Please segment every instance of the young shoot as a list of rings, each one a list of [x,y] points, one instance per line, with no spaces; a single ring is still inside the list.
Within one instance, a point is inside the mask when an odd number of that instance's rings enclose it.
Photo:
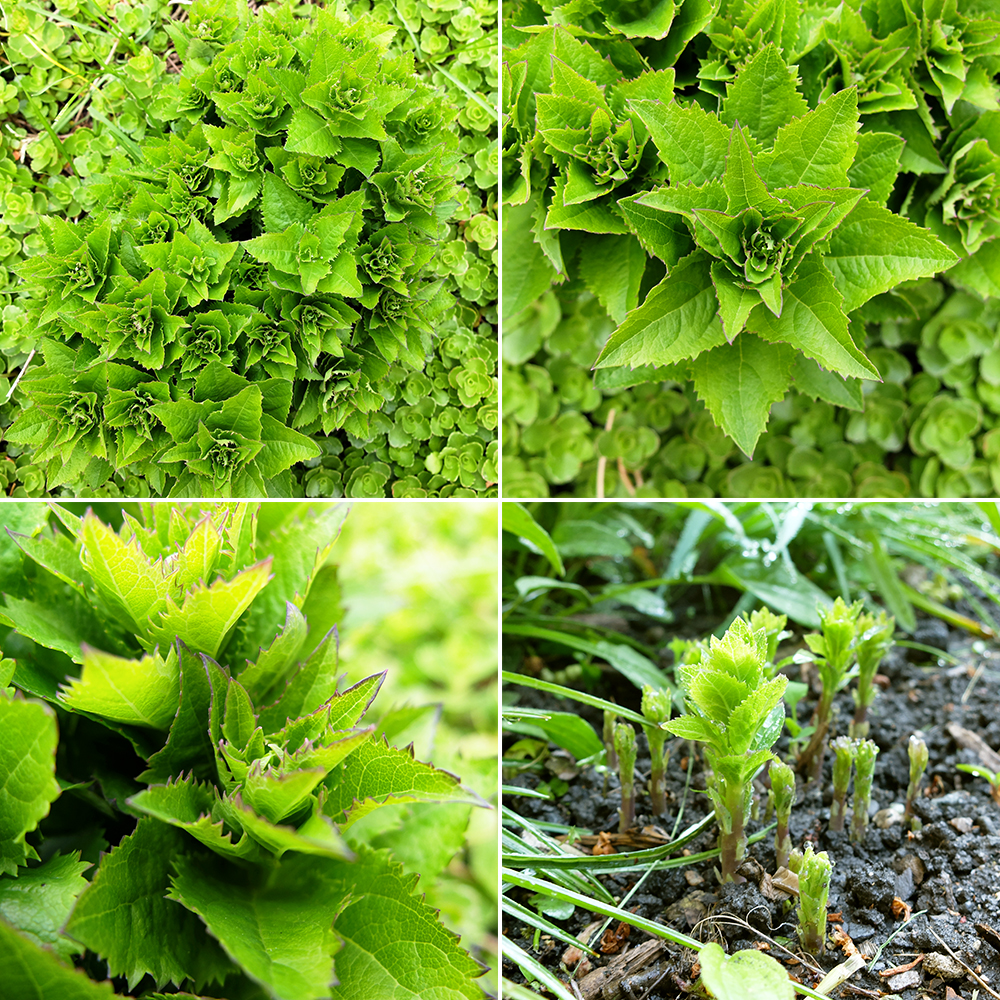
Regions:
[[[820,780],[835,694],[846,683],[848,670],[854,654],[857,620],[862,608],[861,601],[848,606],[839,596],[831,606],[818,608],[822,632],[806,634],[805,639],[813,654],[812,658],[818,668],[822,684],[822,691],[815,715],[815,730],[798,763],[799,769],[808,775],[812,783]]]
[[[721,881],[737,881],[736,871],[746,852],[745,825],[749,817],[753,777],[768,760],[776,759],[771,749],[781,730],[784,719],[783,693],[788,679],[781,675],[766,679],[767,640],[764,628],[753,632],[747,622],[737,618],[721,639],[713,637],[706,655],[700,663],[680,666],[679,673],[685,694],[685,714],[667,724],[666,729],[674,735],[705,744],[705,759],[712,772],[708,787],[720,832]]]
[[[924,740],[915,734],[910,736],[908,743],[909,771],[909,782],[906,796],[904,816],[904,823],[912,825],[914,821],[913,810],[913,804],[919,793],[920,783],[927,766],[929,757],[928,749]]]
[[[635,811],[634,770],[636,758],[636,746],[635,731],[630,723],[616,723],[614,731],[614,746],[618,758],[622,803],[619,813],[620,817],[619,832],[625,833],[634,823]]]
[[[960,764],[956,765],[957,769],[966,773],[985,779],[991,785],[991,796],[996,804],[1000,807],[1000,771],[994,772],[988,768],[980,765],[970,764]]]
[[[868,814],[875,761],[880,748],[871,740],[865,740],[858,745],[855,761],[856,771],[854,785],[854,793],[852,802],[853,812],[850,834],[851,843],[860,843],[864,842],[868,821]]]
[[[796,799],[795,773],[789,765],[776,759],[770,764],[770,777],[777,824],[775,835],[776,868],[788,867],[792,844],[789,832],[790,813]]]
[[[668,733],[660,728],[660,724],[669,720],[671,712],[671,693],[669,689],[655,689],[649,685],[644,685],[642,694],[641,712],[650,723],[644,727],[649,746],[651,758],[650,791],[653,815],[662,815],[666,809],[666,803],[664,779],[666,766],[664,750]]]
[[[811,954],[818,955],[822,953],[825,946],[827,917],[827,903],[830,884],[832,865],[826,852],[813,853],[812,844],[807,844],[799,874],[799,937],[803,948]]]
[[[846,799],[853,763],[857,752],[858,742],[842,735],[830,742],[830,746],[835,755],[833,767],[833,793],[829,829],[833,831],[843,831],[846,811]]]
[[[606,751],[606,762],[609,770],[617,770],[618,766],[618,758],[615,750],[614,735],[614,729],[617,717],[615,712],[608,710],[604,710],[603,717],[603,731],[602,736]]]
[[[767,676],[773,676],[776,669],[775,664],[778,645],[782,638],[788,637],[791,633],[784,630],[788,620],[786,615],[776,615],[767,608],[763,607],[752,612],[749,617],[748,623],[752,631],[764,629],[767,640]]]
[[[880,610],[879,615],[861,614],[857,622],[858,641],[856,647],[858,670],[857,688],[854,694],[855,712],[849,731],[851,738],[864,739],[870,730],[866,715],[877,693],[873,680],[883,658],[894,644],[893,639],[895,620]]]

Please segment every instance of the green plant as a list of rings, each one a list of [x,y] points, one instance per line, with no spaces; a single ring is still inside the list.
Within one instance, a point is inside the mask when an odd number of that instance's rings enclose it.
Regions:
[[[798,767],[809,774],[812,782],[817,782],[821,774],[834,697],[837,691],[847,682],[848,668],[853,657],[857,630],[857,620],[862,608],[861,601],[848,605],[839,596],[831,606],[818,608],[822,633],[807,633],[805,639],[813,655],[810,659],[816,663],[822,683],[822,691],[815,713],[816,729],[799,759]]]
[[[792,844],[789,832],[789,822],[791,810],[796,800],[796,787],[794,770],[787,764],[779,760],[772,760],[769,771],[774,801],[776,821],[775,842],[776,868],[788,867]]]
[[[914,734],[909,737],[907,749],[909,761],[909,779],[905,802],[904,821],[912,824],[917,821],[913,815],[913,804],[919,793],[920,783],[927,766],[929,757],[927,745],[922,738]]]
[[[643,727],[648,741],[651,757],[650,792],[653,814],[662,815],[666,809],[664,781],[666,763],[664,757],[664,751],[667,734],[659,725],[670,720],[672,705],[672,695],[669,689],[656,690],[649,685],[645,685],[642,692],[641,707],[642,713],[652,724]]]
[[[863,612],[858,618],[857,625],[858,637],[855,650],[858,668],[857,686],[854,693],[855,713],[850,725],[850,737],[864,740],[868,732],[867,712],[874,700],[877,690],[874,684],[874,678],[881,661],[894,644],[892,636],[895,628],[895,620],[881,611],[875,616]]]
[[[836,753],[833,768],[833,797],[831,809],[829,829],[833,831],[843,831],[846,811],[845,803],[853,765],[857,750],[857,742],[844,735],[830,741],[830,748]]]
[[[606,754],[606,765],[609,770],[618,770],[618,756],[615,746],[615,735],[616,713],[610,710],[604,710],[603,715],[603,731],[602,736]]]
[[[39,352],[4,411],[9,452],[37,457],[49,493],[176,495],[488,495],[496,481],[495,215],[488,135],[476,114],[485,110],[496,35],[428,30],[443,43],[428,60],[391,4],[337,14],[293,2],[258,13],[204,0],[194,5],[200,36],[160,4],[151,13],[155,26],[124,26],[126,11],[79,10],[71,22],[16,0],[5,8],[9,28],[24,38],[12,63],[42,62],[43,79],[14,76],[32,125],[53,148],[53,163],[36,156],[12,179],[46,189],[63,184],[61,151],[75,154],[74,199],[35,198],[32,219],[11,189],[1,223],[32,230],[6,263],[24,279],[5,301],[3,346],[13,374]],[[247,398],[220,415],[217,376],[207,388],[194,377],[213,363],[249,385]],[[82,51],[90,61],[64,80],[58,69]],[[486,27],[491,12],[468,7],[463,15]],[[89,102],[95,111],[89,128],[75,124]],[[58,350],[67,349],[81,364],[68,370]],[[123,66],[114,60],[117,46],[132,56]]]
[[[1000,772],[994,772],[987,768],[981,765],[969,764],[957,764],[957,769],[966,773],[983,778],[990,784],[990,793],[995,802],[1000,806]]]
[[[701,663],[679,667],[685,695],[685,714],[665,726],[674,735],[704,743],[706,762],[713,772],[708,788],[720,831],[721,881],[736,880],[736,870],[746,851],[745,825],[748,819],[751,801],[752,778],[765,763],[774,758],[771,747],[779,735],[785,717],[781,698],[788,679],[781,675],[766,680],[767,638],[764,628],[753,632],[743,619],[736,619],[721,639],[713,637],[707,656]]]
[[[865,739],[858,744],[855,760],[854,794],[852,800],[852,822],[849,836],[852,843],[863,843],[868,823],[868,814],[875,763],[879,748],[871,739]]]
[[[374,674],[349,687],[337,686],[339,590],[335,569],[326,563],[347,509],[275,504],[259,511],[235,502],[202,507],[145,503],[126,513],[118,532],[88,511],[82,518],[59,506],[24,505],[7,514],[14,529],[4,548],[5,591],[2,679],[18,691],[0,693],[0,712],[10,724],[0,745],[0,769],[9,777],[31,761],[31,793],[0,834],[3,869],[0,897],[21,892],[30,905],[12,927],[0,922],[0,948],[15,976],[13,990],[30,993],[40,981],[87,983],[58,960],[89,949],[133,990],[166,985],[238,996],[251,988],[279,998],[328,997],[335,961],[339,982],[332,995],[390,995],[405,982],[411,990],[448,988],[474,998],[478,968],[426,904],[412,894],[414,879],[387,849],[395,840],[378,815],[396,804],[477,802],[455,777],[390,746],[391,714],[362,725],[385,675]],[[373,926],[372,908],[396,914],[398,953],[383,965],[369,957],[386,944],[364,930]],[[454,815],[437,814],[447,841],[454,842]],[[48,858],[40,868],[28,864],[37,844]],[[122,911],[143,916],[124,924],[113,916]],[[410,812],[407,837],[422,821]],[[425,858],[431,873],[448,863]],[[54,954],[36,947],[41,942],[58,944]],[[80,875],[95,864],[90,883]]]
[[[701,968],[700,984],[715,1000],[748,1000],[761,995],[778,1000],[792,1000],[795,992],[786,972],[780,964],[773,958],[753,949],[741,950],[728,957],[718,944],[710,943],[698,951],[698,961]]]
[[[636,757],[635,729],[628,722],[620,722],[614,726],[614,745],[617,757],[622,801],[620,810],[619,831],[624,833],[633,825],[635,816],[634,770]]]
[[[814,852],[811,843],[807,843],[799,872],[799,937],[803,948],[809,953],[819,955],[824,951],[826,938],[827,905],[832,865],[826,852]]]

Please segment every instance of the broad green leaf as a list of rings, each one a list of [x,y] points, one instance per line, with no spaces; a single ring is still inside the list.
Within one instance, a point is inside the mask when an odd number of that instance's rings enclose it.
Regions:
[[[95,641],[95,637],[89,634],[88,623],[75,615],[67,615],[65,607],[38,603],[7,596],[5,607],[0,608],[0,622],[15,629],[22,635],[47,648],[58,650],[77,663],[82,662],[82,647],[84,643]]]
[[[723,181],[727,196],[726,214],[734,216],[751,206],[763,212],[772,207],[779,207],[775,199],[771,198],[765,185],[758,174],[747,139],[737,120],[733,126],[726,164],[726,170]]]
[[[7,921],[32,942],[50,949],[62,960],[67,961],[82,949],[61,933],[76,899],[89,883],[81,874],[93,865],[88,862],[80,862],[78,851],[67,855],[56,854],[37,867],[21,869],[16,878],[0,877],[0,918]]]
[[[251,768],[241,793],[242,799],[258,814],[273,823],[280,823],[303,806],[310,797],[312,792],[325,776],[327,772],[320,768],[298,769],[281,774],[269,768],[262,769],[258,764]]]
[[[120,614],[131,631],[146,637],[150,635],[152,621],[158,613],[165,609],[170,582],[159,566],[154,567],[135,539],[128,543],[90,511],[83,518],[79,539],[83,546],[81,561],[107,602]]]
[[[578,260],[579,273],[585,284],[596,296],[616,324],[623,322],[628,312],[637,306],[640,286],[647,262],[647,254],[634,236],[611,236],[598,237],[585,236],[581,244]]]
[[[286,602],[291,602],[301,608],[308,595],[312,581],[332,550],[350,506],[342,503],[325,503],[317,511],[310,507],[302,515],[290,518],[268,537],[268,547],[273,554],[270,568],[273,576],[263,593],[254,601],[241,628],[240,651],[255,656],[258,649],[270,645],[281,628],[274,623],[284,621]]]
[[[781,127],[776,136],[773,150],[759,155],[756,159],[757,170],[769,188],[809,184],[824,187],[848,187],[848,170],[854,161],[858,146],[856,135],[858,124],[857,91],[852,87],[833,95],[815,109]]]
[[[184,839],[181,833],[152,819],[141,819],[132,835],[125,837],[102,861],[92,883],[79,898],[65,931],[107,961],[110,975],[126,977],[130,990],[148,973],[160,987],[169,981],[179,986],[185,977],[195,980],[197,990],[204,984],[223,981],[231,966],[216,944],[205,936],[197,918],[167,897],[172,862],[181,859]]]
[[[318,212],[312,203],[294,193],[282,179],[272,172],[268,172],[264,175],[262,205],[263,219],[266,230],[272,232],[282,232],[294,223],[307,224]]]
[[[289,601],[286,605],[285,627],[275,638],[268,649],[260,651],[255,663],[251,663],[239,675],[239,680],[255,702],[260,703],[275,686],[285,679],[295,664],[305,642],[309,627],[304,616],[297,606]]]
[[[175,571],[171,582],[176,590],[184,591],[202,582],[207,583],[218,561],[221,550],[223,534],[212,522],[211,518],[203,517],[195,526],[178,553]]]
[[[553,189],[553,197],[545,221],[545,227],[577,230],[598,234],[626,234],[628,230],[621,216],[611,202],[600,200],[589,201],[581,204],[570,204],[565,201],[567,178],[562,174],[558,174]]]
[[[795,77],[773,43],[768,43],[755,54],[729,86],[719,117],[728,127],[738,122],[767,147],[772,144],[781,126],[793,119],[803,117],[809,110],[806,102],[796,89]]]
[[[600,640],[594,644],[596,655],[606,659],[615,669],[626,677],[640,690],[645,685],[651,685],[657,688],[664,686],[665,677],[652,661],[625,643],[616,643]]]
[[[781,700],[788,678],[782,675],[778,675],[754,690],[732,713],[729,721],[728,734],[731,746],[738,753],[746,752],[750,747],[763,722]],[[770,749],[773,740],[765,746]]]
[[[535,520],[523,504],[516,502],[507,502],[502,504],[502,529],[527,541],[538,551],[545,556],[557,574],[564,575],[565,569],[559,552],[548,533]]]
[[[714,115],[709,114],[696,104],[684,108],[672,100],[668,103],[649,100],[634,100],[629,104],[646,126],[669,172],[670,182],[675,185],[688,182],[699,185],[718,179],[722,174],[730,142],[730,130]]]
[[[708,259],[700,252],[696,252],[683,261],[649,293],[645,300],[610,337],[596,363],[597,368],[627,365],[633,368],[643,365],[666,365],[693,358],[725,341],[725,336],[717,315],[718,307],[711,279]]]
[[[691,715],[684,715],[670,721],[665,727],[671,734],[685,739],[701,741],[714,746],[721,745],[722,737],[720,729],[707,719]]]
[[[797,390],[815,400],[823,400],[837,406],[841,406],[858,411],[864,411],[864,400],[861,380],[850,378],[846,379],[835,373],[824,369],[811,359],[801,355],[796,358],[792,368],[792,377]]]
[[[695,391],[705,403],[717,425],[750,457],[767,422],[771,405],[783,397],[791,382],[791,367],[796,353],[785,344],[770,344],[745,331],[731,344],[724,344],[698,356],[690,365]]]
[[[504,320],[508,320],[527,307],[549,288],[558,275],[532,233],[532,218],[540,203],[541,195],[535,194],[529,202],[523,205],[505,208],[503,212],[503,279],[502,302]]]
[[[329,792],[323,807],[326,814],[344,831],[356,820],[387,802],[458,801],[484,804],[478,795],[462,786],[459,779],[448,772],[415,760],[411,750],[394,748],[371,737],[360,744],[325,781]]]
[[[634,20],[626,20],[618,16],[614,9],[610,10],[606,16],[609,26],[629,38],[643,38],[664,39],[669,32],[675,11],[675,0],[655,0],[648,13]],[[630,11],[631,7],[625,6],[624,10]]]
[[[17,597],[26,596],[26,579],[23,571],[25,544],[39,536],[48,521],[49,507],[45,504],[28,502],[8,501],[0,507],[0,593]]]
[[[258,860],[263,856],[259,847],[243,830],[226,822],[217,791],[208,783],[202,784],[190,776],[179,780],[173,780],[164,785],[152,785],[127,800],[130,807],[144,814],[184,831],[220,856]]]
[[[326,816],[316,811],[298,828],[274,823],[256,813],[237,796],[232,799],[223,800],[219,810],[234,823],[239,823],[248,836],[279,858],[290,850],[303,854],[339,859],[350,859],[353,855],[333,824]]]
[[[833,275],[836,286],[844,297],[844,310],[849,312],[877,294],[888,290],[903,281],[930,276],[949,267],[958,259],[956,255],[926,230],[867,200],[862,200],[832,234],[824,262]]]
[[[701,968],[701,982],[714,996],[735,1000],[753,1000],[758,997],[766,997],[770,1000],[794,1000],[795,991],[787,972],[774,958],[752,949],[742,950],[728,957],[719,944],[711,943],[699,950],[698,957]]]
[[[899,169],[900,156],[905,144],[903,138],[894,133],[876,132],[863,132],[857,136],[858,150],[853,164],[848,171],[848,180],[851,187],[869,189],[865,197],[879,205],[884,206],[894,185]]]
[[[763,306],[758,307],[748,321],[748,328],[772,344],[787,343],[824,367],[847,377],[881,380],[878,370],[855,345],[850,335],[840,293],[822,262],[813,256],[807,256],[797,270],[795,280],[783,289],[783,303],[781,317],[776,317]]]
[[[658,258],[671,268],[694,249],[689,228],[681,218],[639,202],[644,193],[640,194],[618,200],[618,206],[631,230],[647,253]]]
[[[335,883],[324,875],[315,858],[294,855],[270,869],[237,867],[188,856],[177,858],[169,897],[196,913],[231,958],[254,980],[264,986],[277,1000],[318,1000],[330,996],[330,984],[334,981],[333,957],[338,948],[338,936],[333,929],[334,922],[354,890],[352,885]]]
[[[541,735],[567,751],[579,760],[601,752],[603,744],[591,725],[578,715],[570,713],[531,709],[512,708],[505,711],[504,729],[531,735]]]
[[[222,734],[229,743],[241,749],[246,747],[256,727],[256,721],[253,704],[248,693],[238,680],[230,677],[227,689],[221,727]]]
[[[218,577],[209,587],[203,583],[184,593],[180,607],[172,596],[168,598],[166,609],[156,622],[151,622],[148,635],[153,642],[171,644],[178,639],[191,648],[212,657],[216,656],[224,641],[237,621],[271,579],[272,557],[238,573],[230,582]]]
[[[728,342],[731,343],[743,328],[752,309],[762,301],[758,291],[745,288],[734,280],[728,268],[720,261],[712,261],[711,274],[719,306],[719,317]]]
[[[114,1000],[116,994],[110,981],[98,983],[88,978],[85,972],[62,964],[51,951],[44,950],[9,926],[4,920],[0,918],[0,966],[3,970],[3,990],[12,998],[19,1000]]]
[[[166,743],[162,749],[149,758],[148,769],[138,777],[145,782],[163,782],[186,771],[204,780],[215,775],[214,750],[209,731],[212,727],[208,721],[211,713],[221,711],[220,706],[214,704],[212,696],[213,687],[224,690],[228,681],[221,668],[212,660],[190,650],[180,642],[175,646],[180,668],[179,705]]]
[[[258,712],[258,721],[266,733],[272,733],[289,722],[311,713],[334,695],[337,687],[338,647],[339,639],[337,630],[333,629],[323,639],[307,659],[292,676],[276,701]]]
[[[395,1000],[479,1000],[483,989],[474,981],[484,970],[458,944],[458,938],[441,925],[435,910],[416,893],[417,875],[406,875],[388,853],[360,846],[357,859],[352,865],[325,863],[333,882],[351,899],[335,923],[336,934],[344,941],[343,950],[336,958],[335,967],[338,983],[332,990],[333,1000],[370,1000],[377,997],[391,997]],[[385,933],[387,925],[397,930],[392,936]]]
[[[83,668],[80,678],[73,678],[61,689],[60,702],[75,710],[85,711],[117,721],[162,730],[169,728],[177,710],[180,671],[176,650],[172,646],[164,660],[157,651],[138,660],[119,657],[84,645],[83,650]]]
[[[793,567],[789,567],[784,560],[779,559],[766,567],[761,560],[744,558],[738,553],[728,557],[710,574],[715,582],[735,587],[752,594],[765,605],[777,612],[786,614],[793,620],[808,628],[819,628],[821,622],[816,607],[829,607],[833,602],[825,593]]]
[[[46,704],[20,698],[8,699],[0,694],[0,873],[14,875],[19,865],[38,857],[33,847],[25,843],[25,838],[49,812],[50,805],[61,793],[54,776],[58,736],[55,712]]]

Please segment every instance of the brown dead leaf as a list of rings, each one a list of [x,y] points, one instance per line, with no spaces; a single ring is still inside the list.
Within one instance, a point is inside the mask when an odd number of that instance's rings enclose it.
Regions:
[[[896,967],[880,972],[879,976],[883,978],[888,978],[910,971],[923,961],[925,954],[920,954],[911,962],[905,965]]]
[[[592,849],[592,855],[607,855],[617,853],[611,839],[611,835],[605,832],[601,832],[597,835],[597,839]]]
[[[616,954],[621,951],[623,947],[627,942],[631,929],[630,925],[620,922],[616,928],[608,928],[602,937],[600,945],[600,951],[604,954]]]
[[[891,906],[891,911],[895,919],[901,919],[905,922],[909,921],[912,911],[911,907],[899,897],[894,897]]]
[[[832,932],[831,937],[836,947],[841,949],[846,957],[850,957],[854,955],[860,954],[858,949],[849,935],[839,927]]]

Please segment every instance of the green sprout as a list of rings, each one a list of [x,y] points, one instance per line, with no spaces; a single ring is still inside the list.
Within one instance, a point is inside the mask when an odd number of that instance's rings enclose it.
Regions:
[[[635,731],[629,723],[616,723],[614,731],[614,746],[618,757],[622,802],[620,813],[619,832],[625,832],[633,825],[635,814],[634,769],[636,757],[636,748]]]
[[[685,691],[685,714],[665,726],[675,736],[705,743],[705,759],[713,774],[707,786],[720,830],[721,882],[733,881],[746,849],[745,825],[750,814],[752,779],[765,763],[776,758],[771,749],[784,723],[783,693],[788,679],[780,675],[767,680],[767,637],[764,629],[752,631],[748,623],[737,617],[721,640],[713,636],[706,656],[700,663],[681,666],[678,671]]]
[[[617,770],[618,766],[618,758],[615,748],[614,732],[617,716],[612,710],[605,710],[603,717],[603,731],[602,736],[606,751],[606,759],[608,768],[612,770]]]
[[[776,868],[788,867],[792,844],[788,829],[791,809],[796,800],[795,773],[789,765],[779,760],[774,760],[770,768],[770,776],[775,808],[777,827],[775,833]]]
[[[650,792],[653,815],[661,815],[666,809],[664,778],[666,761],[664,751],[667,735],[666,731],[660,728],[660,724],[669,720],[671,712],[671,692],[667,689],[655,689],[649,685],[644,685],[642,695],[641,706],[642,714],[650,721],[650,725],[644,726],[649,746],[651,758]]]
[[[787,615],[775,615],[770,609],[763,607],[752,612],[749,617],[748,623],[752,631],[764,629],[767,639],[767,659],[769,666],[769,675],[774,676],[778,642],[792,633],[784,632],[787,621]]]
[[[799,936],[803,949],[812,954],[821,954],[825,947],[827,912],[827,905],[832,865],[826,852],[813,853],[812,844],[807,844],[803,857],[799,880],[800,899],[799,906]]]
[[[863,739],[867,736],[869,728],[867,712],[874,700],[876,691],[873,681],[880,663],[892,645],[895,619],[880,611],[877,617],[866,613],[859,616],[857,622],[858,639],[856,649],[858,668],[858,682],[854,697],[856,709],[850,728],[851,738]]]
[[[799,769],[809,774],[810,782],[818,782],[821,776],[827,736],[831,720],[833,701],[836,693],[846,682],[850,663],[854,654],[857,620],[862,608],[861,601],[848,606],[839,596],[831,606],[818,608],[822,633],[809,633],[805,637],[821,676],[822,692],[816,711],[816,728],[799,761]]]
[[[956,765],[957,769],[966,773],[983,778],[991,785],[991,796],[996,804],[1000,807],[1000,771],[994,772],[984,766],[972,764],[961,764]]]
[[[904,817],[904,822],[913,822],[913,804],[919,793],[920,782],[928,764],[929,754],[925,741],[917,735],[911,735],[908,742],[909,772],[909,782],[906,797]]]
[[[879,751],[878,746],[870,739],[861,742],[858,746],[855,760],[856,768],[853,802],[853,814],[850,835],[851,843],[860,843],[864,841],[868,820],[868,813],[874,769],[875,759]]]
[[[834,789],[829,828],[832,831],[843,831],[846,811],[845,804],[852,767],[857,752],[858,742],[842,735],[830,742],[830,746],[835,754],[833,769],[833,783]]]

